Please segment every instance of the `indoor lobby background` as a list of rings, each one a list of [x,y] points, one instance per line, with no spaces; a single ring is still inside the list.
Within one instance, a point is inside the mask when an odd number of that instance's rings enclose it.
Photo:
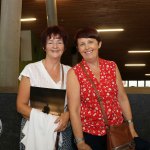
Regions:
[[[48,25],[60,25],[65,27],[69,34],[69,41],[67,49],[62,59],[62,63],[72,66],[81,60],[80,56],[76,51],[73,42],[73,36],[78,28],[86,26],[91,26],[97,29],[101,35],[103,44],[100,53],[100,57],[115,61],[117,64],[121,73],[124,85],[130,101],[133,114],[133,118],[135,125],[140,137],[150,142],[150,0],[83,0],[85,1],[77,0],[0,0],[0,150],[15,150],[19,149],[19,137],[20,131],[21,115],[16,112],[16,99],[19,81],[18,80],[18,75],[25,65],[31,62],[37,61],[43,58],[44,54],[41,48],[40,41],[40,34]],[[32,20],[25,21],[27,18]]]

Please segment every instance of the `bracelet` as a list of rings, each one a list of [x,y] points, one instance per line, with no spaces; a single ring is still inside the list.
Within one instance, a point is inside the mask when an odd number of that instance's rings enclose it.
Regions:
[[[77,144],[84,141],[84,138],[76,138],[75,137],[74,142]]]
[[[133,121],[134,120],[130,119],[126,121],[130,124],[134,123],[133,122]]]

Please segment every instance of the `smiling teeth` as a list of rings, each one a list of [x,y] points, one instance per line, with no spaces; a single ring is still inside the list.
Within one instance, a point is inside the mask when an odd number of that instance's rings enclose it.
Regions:
[[[53,52],[59,52],[61,50],[50,50]]]
[[[84,52],[89,54],[93,52],[93,50],[89,51]]]

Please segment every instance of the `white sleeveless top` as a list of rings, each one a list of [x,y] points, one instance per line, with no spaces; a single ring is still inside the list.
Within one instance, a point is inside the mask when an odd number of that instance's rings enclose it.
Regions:
[[[25,67],[22,71],[19,76],[19,80],[21,80],[22,76],[24,76],[29,77],[31,86],[47,88],[60,89],[61,89],[62,80],[61,78],[60,81],[56,83],[50,76],[44,66],[42,62],[42,60],[34,63],[31,63],[25,66]],[[66,89],[66,79],[68,70],[72,67],[65,65],[62,64],[64,72],[64,84],[63,89]],[[60,74],[62,74],[62,67],[60,67]],[[67,101],[65,98],[65,106],[67,102]],[[62,78],[62,76],[60,77]]]
[[[62,79],[58,82],[56,83],[50,76],[44,66],[42,62],[42,60],[40,61],[26,65],[22,72],[21,72],[19,76],[19,80],[21,80],[22,76],[25,76],[30,78],[30,82],[31,86],[47,88],[59,89],[61,88],[62,80]],[[68,70],[72,67],[65,65],[62,64],[64,71],[64,85],[63,89],[66,89],[66,79]],[[62,69],[60,66],[60,74],[62,74]]]

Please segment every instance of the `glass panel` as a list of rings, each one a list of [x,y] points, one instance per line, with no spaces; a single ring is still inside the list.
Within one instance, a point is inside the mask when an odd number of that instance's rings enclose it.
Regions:
[[[144,81],[138,81],[138,87],[144,87]]]
[[[150,80],[146,80],[146,87],[150,87]]]
[[[137,81],[133,80],[129,81],[129,87],[137,87]]]

